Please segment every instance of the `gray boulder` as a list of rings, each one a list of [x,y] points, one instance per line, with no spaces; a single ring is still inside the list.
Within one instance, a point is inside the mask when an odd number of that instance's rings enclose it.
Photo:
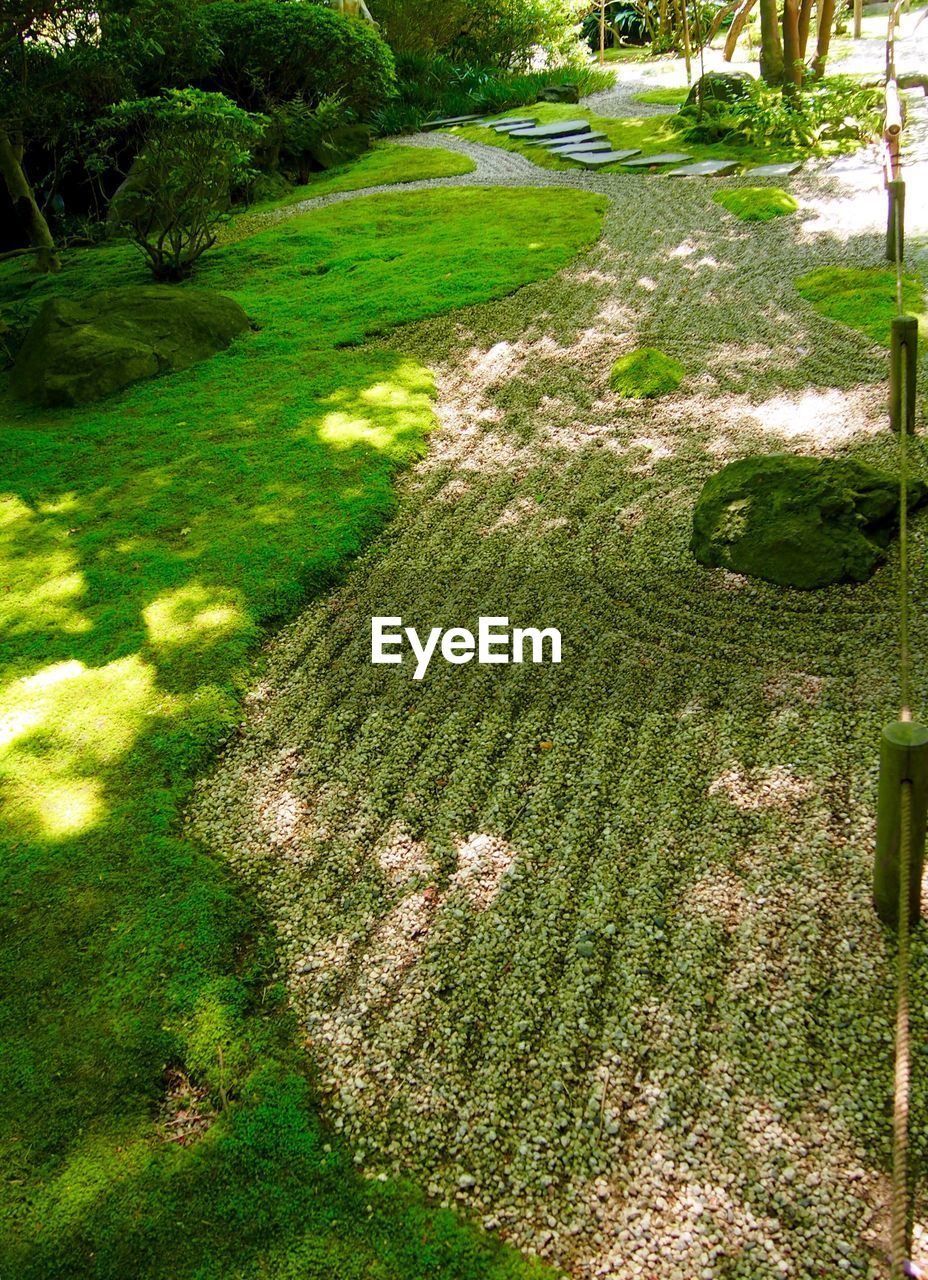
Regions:
[[[186,367],[227,347],[233,338],[250,327],[248,317],[235,300],[206,290],[160,285],[108,289],[79,302],[56,298],[44,302],[18,353],[11,374],[11,388],[22,400],[39,405],[75,405],[96,401],[140,379]]]
[[[705,483],[694,510],[691,549],[697,561],[793,588],[813,589],[844,581],[862,582],[870,577],[881,560],[898,522],[899,478],[851,458],[819,459],[780,454],[748,458],[729,464]],[[912,478],[908,490],[909,509],[924,503],[928,486]]]

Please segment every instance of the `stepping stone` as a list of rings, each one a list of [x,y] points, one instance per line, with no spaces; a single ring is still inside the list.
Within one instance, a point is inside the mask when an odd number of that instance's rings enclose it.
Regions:
[[[590,123],[586,120],[570,120],[566,121],[554,122],[512,132],[510,136],[521,140],[540,139],[549,139],[553,140],[563,137],[571,137],[579,134],[586,135],[591,133]]]
[[[803,162],[798,162],[767,164],[747,169],[744,176],[765,177],[788,177],[800,170]]]
[[[453,127],[457,125],[473,123],[484,119],[483,114],[473,114],[453,117],[443,118],[425,122],[421,126],[422,131],[429,131],[449,127]]]
[[[705,176],[721,176],[733,173],[738,167],[738,163],[734,161],[708,160],[691,164],[671,170],[668,176],[686,177]]]
[[[564,155],[570,152],[579,153],[586,153],[606,151],[611,150],[611,144],[605,136],[601,138],[594,134],[590,136],[595,140],[574,141],[568,144],[549,145],[545,148],[553,155]]]
[[[531,127],[537,124],[537,117],[530,118],[508,118],[504,120],[481,121],[481,126],[492,130],[499,133],[509,132],[514,129],[518,129]]]
[[[653,155],[643,156],[638,159],[629,161],[627,167],[647,167],[653,165],[681,164],[690,161],[691,157],[682,153],[658,153]]]
[[[563,158],[571,159],[589,168],[593,168],[628,160],[632,156],[636,155],[639,151],[632,150],[584,152],[574,150],[563,153]]]
[[[552,151],[577,148],[581,149],[591,142],[603,143],[607,148],[611,146],[605,133],[593,131],[587,133],[575,134],[553,140],[541,140],[526,144],[533,146],[541,146]]]

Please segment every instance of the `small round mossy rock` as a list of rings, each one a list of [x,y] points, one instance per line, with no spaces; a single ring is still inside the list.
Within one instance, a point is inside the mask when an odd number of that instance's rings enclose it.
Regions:
[[[793,213],[798,209],[798,202],[791,194],[777,187],[727,188],[713,193],[713,199],[741,220],[764,222]]]
[[[42,406],[70,406],[97,401],[138,380],[191,365],[226,348],[235,337],[251,326],[246,314],[235,300],[207,290],[161,285],[107,289],[78,302],[54,297],[43,304],[17,355],[11,375],[11,388],[20,399]]]
[[[686,372],[684,366],[658,349],[650,348],[640,348],[620,358],[612,367],[609,383],[611,390],[625,398],[655,398],[673,392],[684,378]]]
[[[780,454],[748,458],[729,464],[705,483],[694,510],[691,550],[698,562],[793,588],[814,589],[845,581],[861,582],[870,577],[882,559],[898,520],[899,478],[853,459],[819,459]],[[918,480],[909,481],[909,508],[925,502],[928,486]]]

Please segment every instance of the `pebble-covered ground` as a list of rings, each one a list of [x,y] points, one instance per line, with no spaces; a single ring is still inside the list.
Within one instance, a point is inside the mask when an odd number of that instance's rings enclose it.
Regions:
[[[727,460],[759,451],[853,452],[893,467],[896,451],[884,419],[886,352],[816,314],[794,291],[793,278],[818,264],[881,265],[882,241],[873,217],[853,222],[856,192],[821,176],[799,182],[800,213],[765,225],[742,224],[712,203],[710,183],[565,175],[613,196],[601,241],[564,273],[497,303],[405,328],[389,340],[436,368],[439,422],[429,456],[400,483],[397,515],[336,591],[316,601],[272,643],[241,734],[196,798],[190,825],[240,872],[278,929],[279,969],[301,1018],[325,1110],[371,1175],[401,1173],[577,1277],[747,1278],[885,1275],[893,999],[892,953],[869,904],[879,726],[898,710],[894,555],[867,585],[802,594],[700,568],[688,554],[690,513],[703,480]],[[370,665],[370,617],[376,613],[419,627],[475,626],[479,614],[562,630],[561,666],[452,666],[436,661],[419,683],[408,666]],[[652,404],[619,401],[607,389],[611,362],[638,344],[660,346],[689,370],[678,395]],[[925,1153],[925,964],[916,951],[915,1152]],[[924,695],[925,519],[913,530],[915,670]]]

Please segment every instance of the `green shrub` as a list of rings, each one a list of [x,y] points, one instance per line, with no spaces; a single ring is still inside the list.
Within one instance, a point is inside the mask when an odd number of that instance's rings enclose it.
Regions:
[[[713,199],[742,220],[763,222],[795,212],[798,208],[798,202],[791,194],[777,187],[724,189],[714,193]]]
[[[277,105],[299,99],[314,108],[328,98],[341,97],[347,111],[363,119],[385,104],[394,91],[394,61],[388,46],[367,23],[348,19],[320,4],[272,0],[219,0],[207,7],[210,24],[222,51],[211,85],[249,110],[269,112]]]
[[[685,141],[693,143],[712,143],[723,141],[731,144],[795,146],[809,148],[821,146],[833,150],[843,144],[872,140],[880,135],[882,115],[881,89],[863,89],[857,82],[846,77],[832,77],[802,90],[792,98],[785,96],[780,88],[773,88],[760,81],[745,81],[747,92],[735,101],[704,100],[701,111],[695,104],[681,111]]]
[[[657,349],[651,348],[640,348],[620,358],[612,367],[609,384],[612,391],[625,398],[654,398],[670,393],[675,390],[685,376],[685,366]]]
[[[125,126],[144,132],[144,143],[126,182],[114,198],[111,209],[113,222],[125,228],[146,256],[153,275],[160,280],[179,280],[189,274],[200,255],[215,243],[218,226],[228,208],[232,188],[250,174],[250,148],[259,141],[267,120],[247,113],[221,94],[188,89],[166,91],[161,97],[122,103],[112,111],[112,124],[118,130]]]
[[[419,0],[378,0],[375,15],[392,47],[399,52],[446,56],[453,62],[480,65],[508,71],[529,67],[539,47],[555,62],[580,62],[582,57],[578,39],[580,14],[586,6],[583,0],[444,0],[440,3],[424,4]]]

